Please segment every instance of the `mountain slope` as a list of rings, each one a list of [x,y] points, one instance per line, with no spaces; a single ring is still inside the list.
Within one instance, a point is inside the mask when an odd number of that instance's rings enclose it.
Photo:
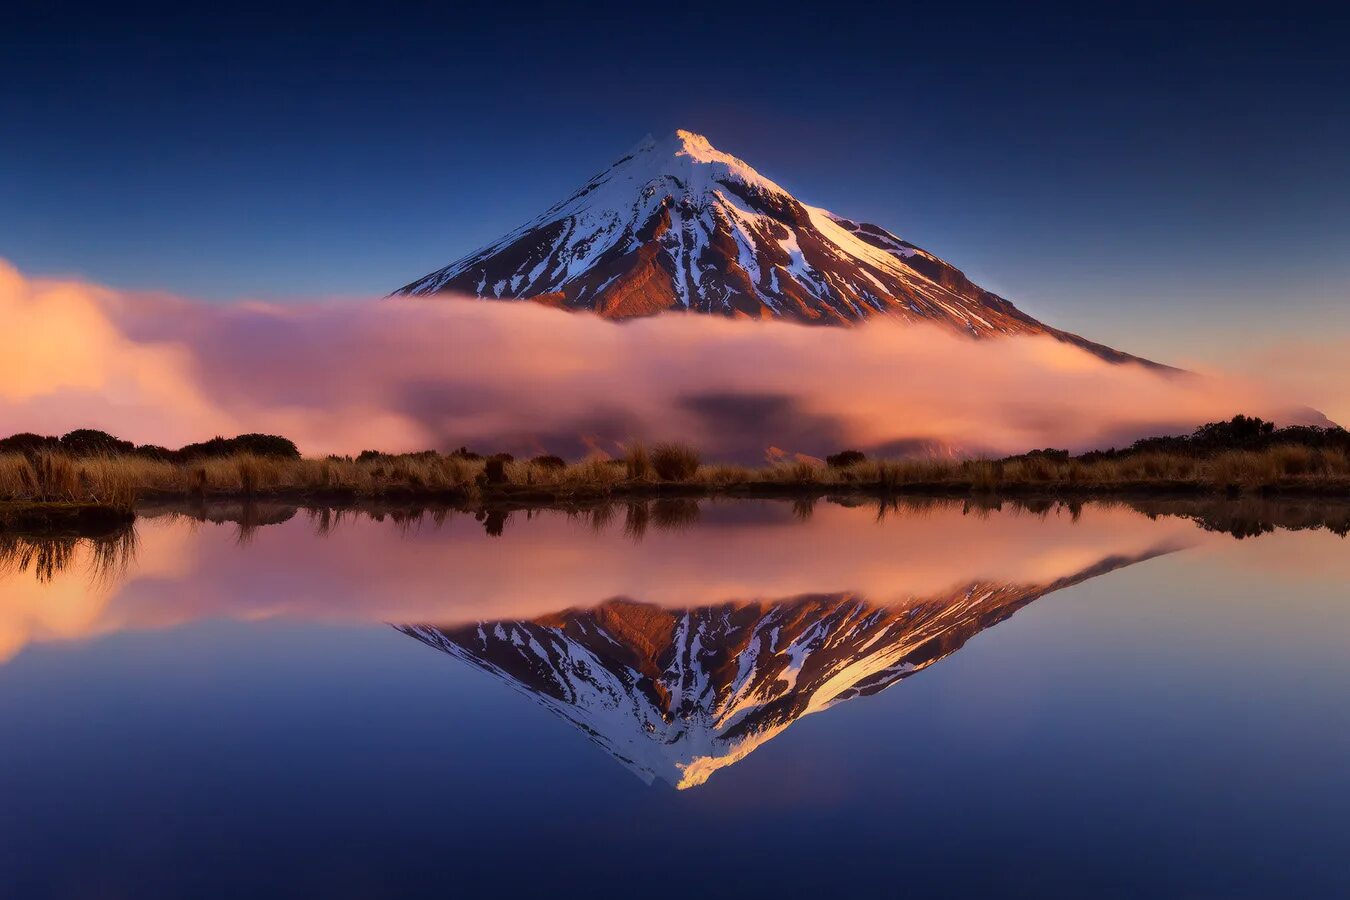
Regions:
[[[627,600],[613,600],[587,610],[568,610],[534,619],[485,622],[458,628],[425,624],[395,626],[410,636],[499,677],[577,727],[647,783],[659,777],[682,789],[701,784],[715,771],[740,760],[803,716],[859,696],[874,694],[960,649],[970,638],[1047,593],[1152,556],[1110,557],[1073,575],[1043,584],[972,583],[950,593],[897,606],[879,606],[850,594],[811,595],[782,601],[744,601],[675,610]]]
[[[977,338],[1016,334],[1044,334],[1084,348],[1110,362],[1148,362],[1038,322],[1004,299],[973,284],[959,269],[876,225],[860,223],[805,204],[737,158],[717,150],[701,135],[681,130],[663,141],[648,139],[559,204],[499,240],[394,292],[396,296],[465,295],[499,299],[523,299],[620,318],[651,315],[670,310],[825,324],[847,324],[878,316],[935,323]]]

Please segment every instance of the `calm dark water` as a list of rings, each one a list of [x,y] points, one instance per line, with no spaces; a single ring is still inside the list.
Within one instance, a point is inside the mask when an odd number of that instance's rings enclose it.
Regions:
[[[583,514],[337,516],[275,507],[210,510],[206,518],[154,510],[120,543],[0,541],[0,897],[804,896],[1331,897],[1350,895],[1350,544],[1328,529],[1278,530],[1239,540],[1221,530],[1247,514],[1209,510],[1202,522],[1119,507],[977,510],[947,503],[897,509],[750,502],[654,504]]]

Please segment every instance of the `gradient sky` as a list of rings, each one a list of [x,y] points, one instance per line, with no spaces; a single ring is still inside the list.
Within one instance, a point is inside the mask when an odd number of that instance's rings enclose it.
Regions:
[[[0,254],[30,274],[77,274],[115,287],[161,289],[217,301],[382,294],[477,247],[552,205],[647,134],[694,129],[811,203],[885,225],[1052,323],[1157,359],[1204,359],[1211,349],[1275,338],[1350,333],[1350,13],[1304,14],[1284,3],[1253,19],[1233,7],[1173,4],[1096,13],[1005,4],[948,14],[931,4],[881,12],[857,7],[730,4],[706,10],[687,4],[552,5],[546,12],[496,3],[349,12],[334,5],[202,13],[185,5],[0,12]]]

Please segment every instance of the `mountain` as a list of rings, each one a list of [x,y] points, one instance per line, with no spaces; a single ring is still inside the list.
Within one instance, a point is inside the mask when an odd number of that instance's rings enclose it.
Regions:
[[[934,323],[979,338],[1018,334],[1044,334],[1085,349],[1110,362],[1148,362],[1039,322],[1001,297],[978,287],[954,266],[876,225],[861,223],[803,203],[739,159],[715,149],[704,136],[681,130],[661,142],[649,138],[545,213],[493,243],[399,289],[393,296],[465,295],[499,299],[524,299],[619,319],[677,310],[729,316],[840,325],[880,316]]]
[[[701,785],[714,771],[739,761],[801,717],[854,698],[874,694],[960,649],[970,638],[1048,593],[1155,555],[1109,558],[1072,575],[1043,584],[970,583],[951,593],[898,605],[875,605],[851,594],[810,595],[779,601],[741,601],[676,610],[629,600],[611,600],[591,609],[573,609],[529,620],[502,620],[455,627],[415,624],[395,626],[402,632],[500,678],[577,727],[647,783],[659,777],[681,789]]]

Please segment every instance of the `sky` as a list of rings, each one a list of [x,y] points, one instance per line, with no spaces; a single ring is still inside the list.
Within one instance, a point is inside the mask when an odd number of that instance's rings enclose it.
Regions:
[[[1129,4],[1095,10],[1028,5],[901,6],[882,11],[832,5],[552,4],[548,8],[472,3],[345,10],[341,5],[195,9],[191,5],[58,7],[0,12],[0,256],[29,276],[74,275],[112,288],[165,291],[215,302],[379,296],[488,242],[562,198],[645,136],[685,128],[704,134],[807,202],[883,225],[962,268],[976,281],[1050,323],[1157,360],[1230,363],[1275,341],[1325,343],[1350,339],[1350,14],[1277,4],[1252,17],[1236,6]]]

